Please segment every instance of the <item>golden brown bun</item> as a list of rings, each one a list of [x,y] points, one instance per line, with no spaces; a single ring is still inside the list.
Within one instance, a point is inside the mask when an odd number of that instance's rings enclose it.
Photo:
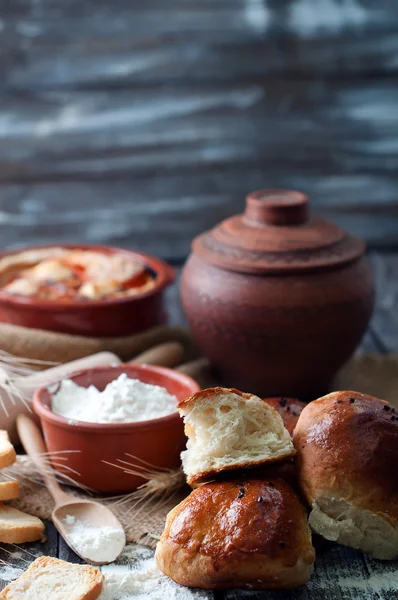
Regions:
[[[327,538],[362,550],[378,558],[391,559],[398,556],[398,410],[382,400],[356,392],[346,391],[332,393],[309,404],[302,412],[294,432],[294,443],[297,451],[296,462],[300,486],[313,510],[310,516],[310,523],[314,530]]]
[[[268,397],[263,400],[275,409],[281,416],[285,427],[292,436],[293,432],[302,411],[307,404],[295,398],[279,397]]]
[[[238,479],[231,481],[215,482],[206,484],[195,490],[183,501],[169,513],[164,531],[158,544],[156,552],[157,565],[163,573],[181,585],[206,589],[287,589],[297,587],[307,582],[311,575],[315,556],[305,512],[293,490],[283,480]]]

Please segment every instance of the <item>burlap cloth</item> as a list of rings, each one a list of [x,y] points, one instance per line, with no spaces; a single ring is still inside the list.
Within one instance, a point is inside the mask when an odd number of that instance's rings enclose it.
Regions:
[[[81,338],[45,332],[32,332],[10,325],[0,324],[1,348],[19,356],[64,362],[104,350],[116,352],[124,361],[158,343],[174,340],[181,341],[185,346],[188,359],[193,357],[197,354],[188,332],[181,328],[158,328],[140,335],[121,339],[103,339]],[[168,495],[154,495],[151,500],[136,504],[136,496],[126,497],[122,503],[114,499],[92,498],[109,505],[124,526],[128,542],[141,542],[153,547],[162,531],[166,515],[189,491],[187,487],[174,489],[172,485]],[[356,356],[339,372],[330,390],[349,389],[359,391],[383,398],[398,406],[398,354],[380,355],[365,354]],[[31,460],[21,455],[14,466],[10,468],[10,474],[19,480],[21,485],[21,497],[12,505],[45,520],[50,520],[53,507],[53,502],[45,487],[39,483],[37,474]],[[200,383],[207,386],[218,382],[209,380],[208,369],[202,377],[197,377]],[[71,492],[77,496],[87,498],[87,493],[72,488]]]
[[[107,351],[114,353],[123,361],[127,361],[158,344],[171,341],[178,341],[183,345],[184,349],[185,360],[190,360],[198,356],[198,351],[187,329],[181,327],[159,326],[139,334],[113,338],[100,338],[79,336],[26,328],[6,323],[0,323],[0,346],[2,350],[20,358],[60,363],[64,363],[100,352]]]

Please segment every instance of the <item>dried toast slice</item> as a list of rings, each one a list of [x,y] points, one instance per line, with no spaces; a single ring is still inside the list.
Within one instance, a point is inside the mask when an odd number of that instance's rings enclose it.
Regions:
[[[0,430],[0,469],[7,467],[13,464],[16,460],[16,455],[15,450],[11,443],[9,439],[8,432],[4,430]]]
[[[0,502],[4,502],[19,498],[19,483],[16,481],[7,481],[5,482],[0,482]]]
[[[40,540],[44,533],[45,527],[43,522],[38,518],[13,508],[4,504],[0,503],[0,542],[18,544]]]
[[[52,557],[42,556],[34,561],[24,573],[0,592],[0,599],[5,600],[97,600],[102,592],[104,578],[101,572],[94,566],[73,564]]]

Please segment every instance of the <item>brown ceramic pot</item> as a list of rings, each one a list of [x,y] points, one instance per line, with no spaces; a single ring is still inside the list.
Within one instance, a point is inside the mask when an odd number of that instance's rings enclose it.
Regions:
[[[309,214],[308,196],[296,191],[280,190],[261,190],[248,195],[244,214],[227,219],[212,230],[199,236],[193,241],[192,252],[184,268],[181,284],[182,303],[189,323],[197,342],[222,375],[225,384],[267,396],[283,395],[311,399],[324,392],[336,372],[356,349],[367,327],[373,309],[374,289],[371,270],[364,256],[365,246],[363,242],[330,222]]]

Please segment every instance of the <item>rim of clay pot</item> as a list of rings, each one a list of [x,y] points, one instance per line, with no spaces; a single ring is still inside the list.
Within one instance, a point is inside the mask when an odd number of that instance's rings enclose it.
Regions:
[[[161,259],[142,252],[110,246],[98,244],[60,244],[55,243],[51,244],[47,244],[23,247],[9,251],[2,251],[0,254],[0,259],[9,256],[27,251],[45,248],[60,247],[58,248],[88,250],[106,253],[107,254],[125,254],[140,258],[150,270],[154,271],[156,275],[155,284],[151,289],[144,292],[113,299],[83,300],[76,300],[72,299],[68,302],[63,302],[37,299],[33,297],[26,297],[8,294],[0,288],[0,300],[2,304],[29,306],[42,310],[57,310],[61,309],[72,310],[80,310],[85,308],[83,307],[92,308],[101,306],[116,306],[156,295],[175,280],[175,271],[171,265]]]
[[[33,398],[33,408],[37,415],[46,422],[71,431],[96,433],[100,434],[117,432],[123,434],[129,433],[138,430],[162,427],[175,420],[181,418],[177,410],[171,414],[148,420],[120,423],[94,423],[72,419],[74,423],[70,423],[71,419],[66,418],[53,412],[47,402],[48,398],[51,402],[51,393],[50,388],[59,384],[66,379],[73,379],[86,374],[93,375],[110,371],[114,371],[116,375],[112,381],[122,374],[131,371],[135,373],[155,373],[164,376],[165,380],[173,380],[182,383],[186,388],[188,396],[200,390],[198,383],[186,374],[164,367],[149,365],[124,364],[113,366],[99,366],[87,369],[83,369],[69,374],[67,378],[60,378],[48,385],[39,387],[35,392]],[[95,380],[89,384],[95,386]]]

